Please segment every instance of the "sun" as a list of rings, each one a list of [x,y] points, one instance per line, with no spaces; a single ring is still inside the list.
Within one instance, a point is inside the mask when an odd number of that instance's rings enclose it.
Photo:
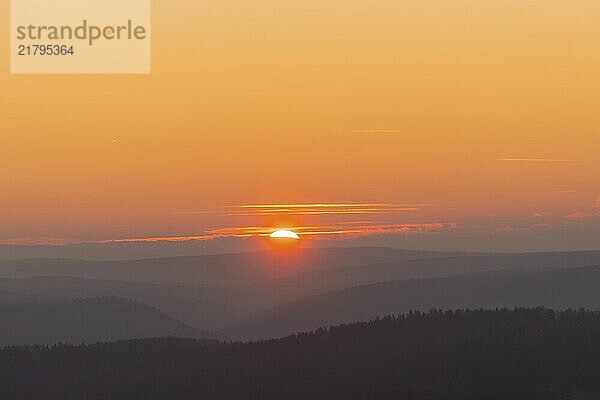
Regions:
[[[295,232],[288,230],[277,230],[269,235],[270,238],[279,238],[290,239],[299,240],[300,238]]]

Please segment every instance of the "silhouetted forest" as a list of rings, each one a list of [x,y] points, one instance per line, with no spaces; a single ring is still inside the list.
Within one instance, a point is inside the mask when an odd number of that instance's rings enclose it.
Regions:
[[[413,313],[295,335],[277,340],[249,343],[223,343],[186,339],[154,339],[82,346],[60,345],[49,347],[6,348],[0,351],[0,399],[216,399],[378,399],[527,400],[578,399],[600,389],[600,313],[581,311],[556,312],[544,309],[516,309],[510,310]]]

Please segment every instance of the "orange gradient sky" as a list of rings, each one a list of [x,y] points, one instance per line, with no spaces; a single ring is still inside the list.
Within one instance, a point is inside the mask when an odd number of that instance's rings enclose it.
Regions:
[[[0,242],[28,239],[91,241],[138,238],[201,236],[250,228],[309,227],[308,232],[352,231],[352,225],[380,232],[407,233],[428,229],[474,230],[483,224],[486,230],[526,229],[533,226],[600,225],[600,2],[593,0],[399,0],[212,1],[157,0],[153,2],[152,75],[9,75],[9,28],[0,37]],[[9,1],[0,4],[0,26],[9,27]],[[312,207],[249,208],[242,205],[304,205]]]

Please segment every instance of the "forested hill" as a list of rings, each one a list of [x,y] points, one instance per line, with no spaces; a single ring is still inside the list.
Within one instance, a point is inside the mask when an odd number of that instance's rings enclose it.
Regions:
[[[224,343],[179,339],[156,339],[74,347],[66,346],[27,348],[8,348],[0,351],[0,399],[34,399],[208,399],[328,399],[519,400],[580,399],[600,389],[600,314],[582,311],[557,313],[542,309],[411,313],[398,317],[342,326],[265,342],[245,343]]]

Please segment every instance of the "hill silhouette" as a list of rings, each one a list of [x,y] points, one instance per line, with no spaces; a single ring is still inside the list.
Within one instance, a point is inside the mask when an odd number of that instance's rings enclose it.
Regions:
[[[317,400],[321,399],[498,400],[532,400],[587,399],[600,389],[600,314],[582,311],[557,313],[543,309],[517,309],[513,310],[414,313],[291,336],[279,340],[251,343],[224,343],[179,339],[157,339],[93,345],[11,348],[0,350],[1,398],[26,400],[33,399],[129,399],[164,400],[210,399]]]
[[[252,285],[233,295],[247,298],[246,302],[260,302],[259,305],[264,308],[280,303],[313,295],[364,285],[390,281],[447,277],[467,273],[503,270],[549,269],[585,267],[591,265],[600,265],[600,251],[583,251],[581,252],[507,254],[448,254],[378,263],[374,262],[369,264],[354,266],[348,265],[341,268],[309,269],[290,276]]]
[[[411,310],[425,311],[434,308],[447,309],[513,307],[531,307],[544,306],[556,309],[579,308],[600,309],[600,267],[585,267],[581,268],[497,271],[466,274],[443,278],[394,281],[361,286],[298,299],[261,312],[220,332],[224,337],[250,339],[280,337],[300,331],[315,329],[319,327],[357,321],[365,321],[382,315],[402,313]]]
[[[387,289],[385,285],[364,294],[365,299],[354,302],[352,295],[347,304],[332,292],[348,289],[357,294],[352,288],[389,282],[436,278],[448,278],[459,274],[499,270],[529,271],[575,268],[600,262],[600,251],[553,253],[499,254],[447,254],[371,247],[365,248],[295,249],[291,251],[266,251],[250,253],[119,261],[51,260],[43,259],[0,262],[0,304],[51,303],[89,297],[121,297],[151,306],[188,325],[202,331],[219,332],[228,337],[254,338],[261,337],[276,337],[307,329],[339,323],[365,320],[380,315],[416,309],[425,310],[432,306],[444,308],[495,306],[555,305],[546,298],[539,302],[527,302],[525,297],[515,297],[514,301],[501,301],[511,290],[512,282],[506,282],[506,293],[499,293],[493,300],[490,294],[473,292],[479,283],[466,283],[461,292],[470,297],[469,302],[443,296],[452,291],[455,280],[426,283],[425,290],[411,288],[415,283],[402,284],[405,298],[392,288],[380,305],[376,302]],[[595,308],[595,302],[578,302],[576,297],[566,297],[558,308],[583,305]],[[314,295],[323,295],[326,303],[323,307],[315,300]],[[530,280],[524,284],[536,288],[537,282]],[[526,287],[517,290],[529,292]]]
[[[443,253],[372,247],[363,248],[305,248],[226,254],[111,261],[94,261],[78,259],[42,258],[11,260],[0,261],[0,278],[16,279],[45,276],[57,276],[126,281],[144,283],[169,284],[203,287],[231,288],[245,286],[291,276],[313,270],[321,270],[344,267],[349,267],[377,263],[443,256]]]
[[[54,302],[58,299],[63,300],[96,297],[116,297],[125,298],[154,307],[163,312],[186,324],[201,330],[214,330],[232,323],[247,315],[253,308],[247,311],[243,306],[243,302],[238,306],[232,293],[228,290],[215,290],[177,285],[165,285],[98,279],[87,279],[58,276],[50,276],[21,279],[0,279],[0,304],[7,303],[33,303]]]
[[[42,304],[17,304],[0,306],[0,346],[29,344],[82,343],[93,343],[138,338],[171,336],[190,337],[203,337],[202,333],[179,322],[153,308],[132,301],[116,298],[91,298],[80,300]]]

